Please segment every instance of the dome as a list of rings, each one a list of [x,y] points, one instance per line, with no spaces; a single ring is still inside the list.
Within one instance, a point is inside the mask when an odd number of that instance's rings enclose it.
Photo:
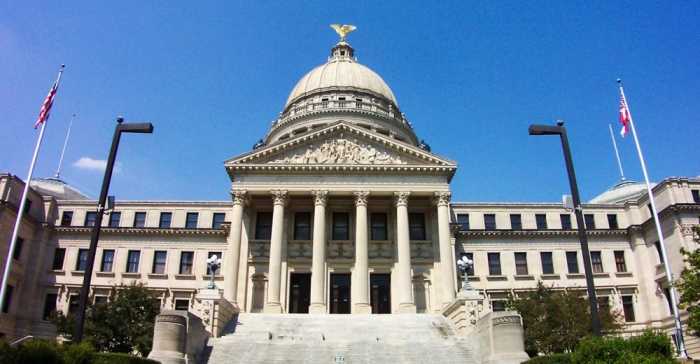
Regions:
[[[637,199],[647,193],[646,184],[641,182],[624,181],[617,184],[613,187],[600,195],[589,201],[588,203],[595,204],[622,203],[628,201]]]
[[[43,179],[31,179],[30,186],[42,195],[51,196],[58,200],[90,200],[89,197],[80,191],[70,186],[64,182],[56,178],[47,178]]]

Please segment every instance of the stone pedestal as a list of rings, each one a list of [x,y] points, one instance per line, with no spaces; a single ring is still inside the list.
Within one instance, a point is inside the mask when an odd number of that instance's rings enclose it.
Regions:
[[[156,318],[153,341],[153,346],[148,358],[159,361],[163,364],[179,364],[196,363],[199,359],[205,345],[206,340],[209,336],[204,327],[200,318],[193,314],[187,311],[163,310]]]
[[[476,328],[472,335],[478,346],[482,364],[518,364],[530,359],[524,350],[524,340],[522,322],[521,316],[517,312],[505,311],[503,312],[492,312],[485,315],[477,321]]]
[[[443,309],[441,313],[451,321],[458,330],[464,339],[471,338],[483,307],[484,296],[474,289],[467,291],[460,291],[452,302]]]
[[[238,314],[240,310],[236,305],[230,302],[222,296],[221,291],[217,288],[213,289],[201,289],[195,298],[201,305],[201,314],[202,322],[206,330],[210,333],[211,337],[219,337],[221,332],[234,315]]]

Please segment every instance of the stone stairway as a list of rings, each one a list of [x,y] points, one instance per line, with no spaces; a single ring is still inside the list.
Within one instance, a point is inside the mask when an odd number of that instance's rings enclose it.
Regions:
[[[401,363],[479,363],[476,346],[472,341],[462,339],[449,321],[441,315],[312,315],[290,314],[241,314],[233,318],[220,338],[210,339],[198,364],[249,363]]]

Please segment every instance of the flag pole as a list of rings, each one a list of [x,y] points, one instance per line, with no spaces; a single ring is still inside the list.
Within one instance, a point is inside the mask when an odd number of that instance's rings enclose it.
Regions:
[[[18,211],[13,233],[8,253],[0,290],[0,316],[5,303],[5,298],[7,285],[16,244],[18,237],[25,208],[28,192],[30,188],[30,183],[35,166],[36,161],[43,137],[47,122],[44,121],[39,135],[30,167],[27,178],[25,181],[25,186]],[[62,65],[55,84],[56,91],[65,65]]]
[[[73,115],[70,122],[67,134],[64,144],[61,156],[59,162],[57,172],[55,176],[55,179],[59,180],[60,171],[66,148],[72,126],[74,120],[75,114],[73,114]]]
[[[617,80],[620,89],[622,98],[629,117],[629,122],[635,141],[643,172],[652,210],[652,216],[654,220],[659,241],[661,253],[666,275],[669,285],[670,298],[673,304],[671,305],[674,317],[676,334],[676,341],[677,357],[684,359],[689,359],[685,348],[680,317],[677,305],[675,290],[673,284],[673,277],[670,269],[670,265],[668,259],[667,252],[655,202],[654,197],[649,180],[644,160],[632,118],[623,88],[620,79]]]
[[[610,134],[611,132],[611,137],[613,142],[614,148],[616,154],[617,160],[621,175],[621,181],[625,183],[626,180],[621,163],[621,161],[615,139],[613,131],[611,126],[609,123]]]

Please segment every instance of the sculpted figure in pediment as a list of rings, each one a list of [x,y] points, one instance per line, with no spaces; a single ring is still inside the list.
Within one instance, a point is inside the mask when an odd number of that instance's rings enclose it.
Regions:
[[[344,139],[339,139],[329,142],[325,141],[320,147],[316,148],[312,145],[302,154],[296,154],[292,156],[278,159],[268,163],[293,164],[407,164],[399,158],[401,157],[393,157],[385,152],[379,152],[373,146],[357,144],[357,140],[351,141]]]

